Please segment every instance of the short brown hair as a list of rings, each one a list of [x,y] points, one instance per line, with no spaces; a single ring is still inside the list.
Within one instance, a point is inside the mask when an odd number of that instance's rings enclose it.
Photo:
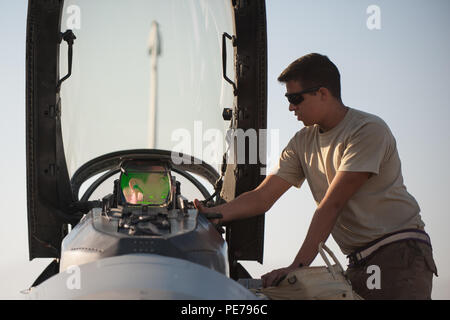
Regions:
[[[303,88],[305,89],[317,86],[322,86],[327,88],[336,99],[341,100],[340,74],[337,68],[333,62],[331,62],[327,56],[316,53],[310,53],[294,61],[282,72],[278,78],[278,81],[285,83],[292,80],[299,81]]]

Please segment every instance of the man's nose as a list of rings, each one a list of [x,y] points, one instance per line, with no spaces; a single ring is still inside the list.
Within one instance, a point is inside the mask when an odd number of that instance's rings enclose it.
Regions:
[[[289,111],[294,111],[296,108],[296,106],[290,103],[289,106]]]

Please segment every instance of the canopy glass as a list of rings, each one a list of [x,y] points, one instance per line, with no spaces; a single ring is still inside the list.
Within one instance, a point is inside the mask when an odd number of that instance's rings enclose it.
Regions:
[[[174,150],[190,154],[211,164],[218,170],[224,150],[224,134],[226,123],[222,117],[222,110],[233,106],[233,87],[222,77],[222,33],[233,34],[233,17],[229,0],[185,0],[153,0],[113,1],[65,0],[60,31],[72,29],[76,37],[73,47],[72,75],[61,85],[63,143],[70,177],[84,163],[103,154],[121,150],[150,148]],[[60,51],[60,77],[66,76],[68,68],[67,45],[62,43]],[[234,79],[233,49],[230,42],[227,42],[227,77]]]

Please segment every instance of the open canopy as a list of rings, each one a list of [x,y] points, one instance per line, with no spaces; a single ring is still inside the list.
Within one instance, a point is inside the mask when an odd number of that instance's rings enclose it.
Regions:
[[[27,28],[27,174],[30,259],[37,257],[59,257],[60,244],[68,224],[76,224],[79,218],[74,205],[79,196],[73,192],[70,179],[86,163],[105,154],[131,149],[161,149],[179,151],[205,161],[220,171],[223,155],[227,147],[225,140],[227,129],[266,129],[266,33],[264,1],[233,1],[229,0],[191,1],[115,1],[97,0],[43,1],[29,0]],[[226,230],[231,259],[262,261],[264,216],[233,224]],[[228,200],[258,185],[262,179],[260,158],[256,164],[241,163],[230,165],[229,158],[222,190],[223,197]],[[264,141],[259,141],[258,147],[265,150]]]

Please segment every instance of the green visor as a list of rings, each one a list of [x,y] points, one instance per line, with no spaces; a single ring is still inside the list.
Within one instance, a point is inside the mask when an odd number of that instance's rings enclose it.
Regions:
[[[170,194],[171,188],[170,177],[167,171],[162,171],[164,168],[157,166],[147,168],[148,171],[139,171],[135,169],[127,169],[120,175],[120,186],[126,203],[133,205],[145,205],[162,206],[167,205],[170,200]]]

